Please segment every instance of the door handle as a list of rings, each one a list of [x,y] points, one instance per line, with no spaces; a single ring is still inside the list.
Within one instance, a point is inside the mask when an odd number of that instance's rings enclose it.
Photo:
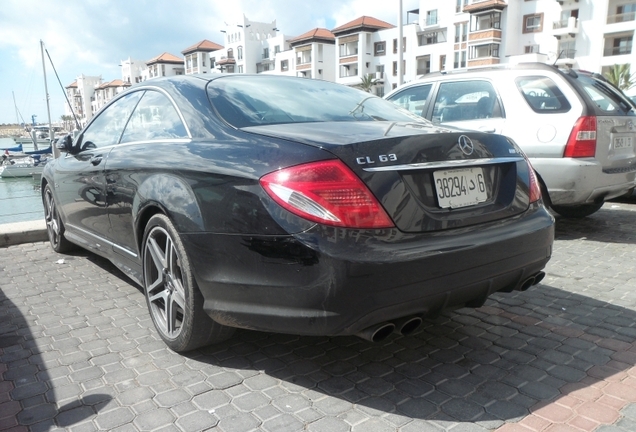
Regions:
[[[100,164],[103,158],[101,155],[97,155],[99,156],[94,156],[89,159],[91,160],[89,160],[92,165],[96,166]]]

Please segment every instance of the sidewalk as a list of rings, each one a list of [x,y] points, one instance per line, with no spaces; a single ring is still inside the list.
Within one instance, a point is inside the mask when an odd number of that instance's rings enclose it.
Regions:
[[[636,205],[610,203],[591,217],[579,220],[557,220],[553,257],[546,268],[547,278],[527,291],[495,294],[483,308],[447,311],[408,337],[392,336],[377,345],[354,337],[309,337],[238,330],[230,341],[181,355],[170,351],[155,332],[142,290],[106,260],[84,250],[65,255],[54,253],[47,242],[36,242],[0,248],[0,432],[51,431],[84,432],[102,430],[121,432],[157,431],[282,432],[487,432],[635,432],[636,424],[636,268],[632,265],[636,247]],[[8,238],[17,239],[30,232],[27,227],[14,227]]]
[[[45,220],[41,220],[20,222],[7,224],[0,224],[0,247],[5,247],[25,243],[44,241],[48,240]]]

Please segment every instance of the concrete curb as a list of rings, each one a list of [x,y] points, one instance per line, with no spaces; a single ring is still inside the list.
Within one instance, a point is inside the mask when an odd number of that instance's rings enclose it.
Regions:
[[[49,240],[48,239],[45,220],[41,219],[42,220],[29,221],[14,223],[0,225],[0,247],[5,247],[25,243],[43,241]]]

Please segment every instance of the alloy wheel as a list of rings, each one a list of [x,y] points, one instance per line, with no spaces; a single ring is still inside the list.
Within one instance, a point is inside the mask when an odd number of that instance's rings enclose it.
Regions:
[[[167,338],[172,339],[178,337],[182,329],[186,313],[185,292],[183,280],[183,275],[179,253],[171,236],[165,229],[156,225],[148,234],[145,244],[144,259],[145,291],[153,318],[157,327]]]

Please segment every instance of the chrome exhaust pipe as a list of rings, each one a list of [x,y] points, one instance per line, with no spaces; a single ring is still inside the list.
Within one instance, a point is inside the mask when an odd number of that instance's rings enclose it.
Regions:
[[[422,323],[422,318],[418,316],[410,316],[395,321],[395,326],[394,333],[396,333],[405,336],[410,334],[414,332]]]
[[[533,277],[529,277],[531,278],[526,279],[521,285],[519,289],[521,291],[525,291],[531,287],[533,285],[534,285],[535,278]]]
[[[543,280],[546,275],[545,272],[541,271],[534,276],[534,284],[532,285],[535,285],[539,283]]]
[[[393,332],[395,328],[395,324],[391,323],[385,322],[367,328],[357,333],[356,336],[369,341],[373,342],[377,342],[381,341],[385,339]]]

